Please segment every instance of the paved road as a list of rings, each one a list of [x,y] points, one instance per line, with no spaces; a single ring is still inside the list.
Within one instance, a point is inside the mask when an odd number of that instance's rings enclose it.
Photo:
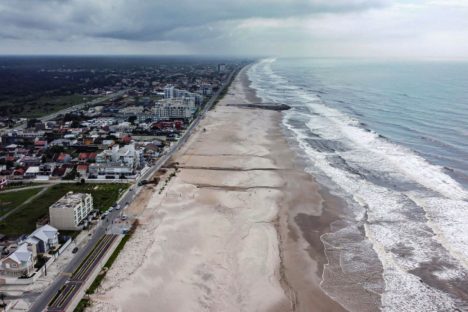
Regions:
[[[104,235],[95,246],[92,251],[73,274],[60,291],[59,295],[50,303],[47,309],[48,312],[54,312],[65,311],[68,306],[75,296],[80,292],[81,288],[93,271],[103,258],[109,248],[114,242],[117,237],[116,235]]]
[[[225,88],[229,86],[234,76],[238,73],[240,69],[235,69],[230,75],[227,80],[223,85],[211,98],[204,107],[204,108],[193,121],[186,130],[181,138],[172,146],[168,150],[164,152],[162,157],[153,165],[151,169],[146,172],[139,178],[137,182],[140,181],[145,180],[149,178],[166,163],[169,158],[185,143],[198,125],[199,123],[204,117],[207,111],[211,109]],[[141,187],[137,188],[141,190]]]
[[[167,161],[187,140],[206,113],[214,104],[225,88],[228,87],[235,75],[239,69],[233,71],[223,85],[212,97],[207,103],[204,108],[193,121],[179,140],[166,151],[160,159],[148,170],[136,179],[136,184],[130,188],[119,200],[117,204],[123,207],[127,206],[142,189],[142,186],[138,186],[138,182],[149,179],[152,175],[164,165]],[[105,234],[110,228],[114,220],[120,216],[121,211],[114,209],[97,227],[85,247],[79,251],[67,266],[64,272],[75,272],[78,267],[84,260],[96,244]],[[40,312],[45,310],[50,301],[54,298],[57,293],[70,279],[68,275],[61,274],[36,300],[30,308],[30,312]]]

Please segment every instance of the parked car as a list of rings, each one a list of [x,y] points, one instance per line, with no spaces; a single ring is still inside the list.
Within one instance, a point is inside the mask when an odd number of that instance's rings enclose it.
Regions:
[[[72,251],[73,255],[74,254],[78,251],[78,247],[75,247]]]

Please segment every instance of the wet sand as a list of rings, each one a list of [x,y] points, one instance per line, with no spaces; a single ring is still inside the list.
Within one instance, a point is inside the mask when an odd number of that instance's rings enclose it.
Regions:
[[[196,132],[173,159],[181,166],[176,176],[169,180],[165,188],[160,190],[168,174],[147,200],[140,216],[140,226],[108,272],[98,293],[92,297],[92,311],[345,311],[341,306],[324,293],[320,286],[324,269],[328,261],[321,240],[322,235],[330,231],[333,222],[341,218],[345,210],[343,202],[329,194],[313,180],[289,146],[281,126],[281,112],[257,109],[248,109],[225,105],[259,102],[243,70],[234,81],[227,94],[200,124]]]

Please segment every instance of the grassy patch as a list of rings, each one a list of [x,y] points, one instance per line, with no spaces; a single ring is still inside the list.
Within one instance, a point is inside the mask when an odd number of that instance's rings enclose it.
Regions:
[[[37,188],[35,189],[19,190],[15,192],[0,193],[0,217],[25,202],[26,200],[35,195],[43,189]]]
[[[77,193],[81,192],[86,193],[92,193],[94,204],[94,208],[104,211],[114,204],[121,194],[128,188],[128,184],[115,183],[103,184],[72,184],[64,183],[53,186],[31,203],[26,204],[23,208],[9,216],[7,219],[0,223],[0,233],[8,235],[17,235],[31,233],[36,227],[36,221],[48,214],[49,207],[65,194],[70,191]]]
[[[90,306],[90,300],[88,299],[81,299],[76,308],[75,307],[74,312],[84,312],[86,308]]]
[[[13,102],[9,101],[4,101],[0,102],[0,106],[9,116],[20,117],[39,117],[53,113],[68,107],[88,102],[95,98],[94,96],[86,96],[78,94],[58,96],[45,95],[36,98],[34,97],[16,98]]]
[[[32,182],[14,181],[10,181],[6,187],[4,187],[3,191],[7,190],[25,188],[25,187],[38,186],[45,185],[48,183],[40,182]]]

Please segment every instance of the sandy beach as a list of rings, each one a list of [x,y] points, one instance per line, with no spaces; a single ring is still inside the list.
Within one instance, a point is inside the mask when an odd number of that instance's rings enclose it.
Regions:
[[[338,199],[326,194],[305,170],[289,146],[280,124],[281,112],[242,108],[226,105],[259,102],[251,88],[244,69],[233,82],[227,94],[203,120],[195,133],[172,160],[179,163],[179,170],[162,191],[162,183],[153,189],[146,190],[130,210],[139,214],[140,226],[107,274],[97,294],[93,295],[91,311],[286,311],[345,311],[342,307],[323,292],[320,286],[324,266],[327,262],[320,237],[330,229],[330,224],[342,214],[343,203]],[[376,298],[370,296],[367,309],[374,308]],[[162,181],[169,179],[170,169]]]

